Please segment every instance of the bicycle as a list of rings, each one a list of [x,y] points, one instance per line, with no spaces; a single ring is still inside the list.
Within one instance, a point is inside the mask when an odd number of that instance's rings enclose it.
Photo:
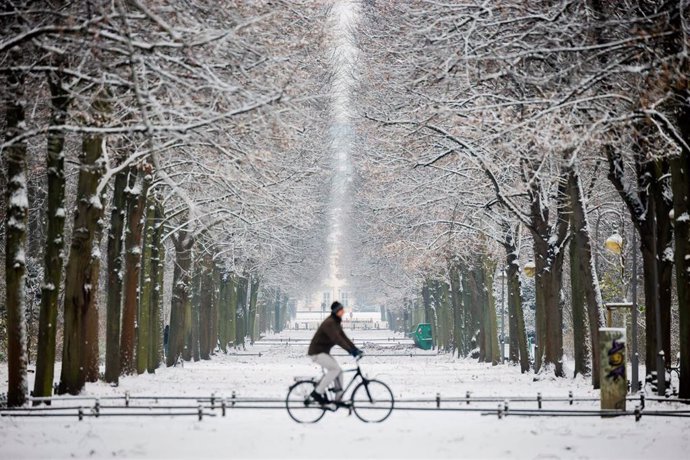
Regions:
[[[322,419],[327,411],[334,412],[341,408],[347,408],[350,414],[354,413],[362,421],[368,423],[381,423],[389,417],[394,407],[394,397],[390,388],[384,383],[378,380],[365,377],[359,364],[362,355],[356,359],[356,368],[344,370],[343,373],[354,372],[354,376],[345,387],[341,401],[335,401],[335,389],[333,384],[327,389],[326,398],[330,394],[333,398],[329,398],[329,402],[323,405],[313,400],[310,395],[321,379],[310,378],[306,379],[296,378],[296,382],[290,387],[286,399],[286,406],[288,413],[292,419],[299,423],[315,423]],[[348,391],[358,380],[359,382],[352,391],[348,401],[345,397]]]

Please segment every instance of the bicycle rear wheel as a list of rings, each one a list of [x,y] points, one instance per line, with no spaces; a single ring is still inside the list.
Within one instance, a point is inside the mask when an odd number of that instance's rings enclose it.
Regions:
[[[368,423],[380,423],[387,419],[390,415],[394,407],[394,398],[391,389],[383,382],[376,380],[369,380],[361,382],[354,390],[352,397],[352,403],[353,409],[357,417],[361,420]]]
[[[324,416],[325,412],[324,408],[317,402],[312,400],[310,395],[317,385],[314,381],[306,380],[297,382],[290,387],[286,400],[286,406],[288,413],[292,419],[299,423],[316,423]]]

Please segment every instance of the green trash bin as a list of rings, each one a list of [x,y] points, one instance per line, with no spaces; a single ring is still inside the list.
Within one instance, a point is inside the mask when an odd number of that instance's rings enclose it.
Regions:
[[[424,350],[428,350],[432,349],[433,345],[432,330],[431,324],[425,323],[420,323],[409,335],[414,341],[415,345],[419,348]]]

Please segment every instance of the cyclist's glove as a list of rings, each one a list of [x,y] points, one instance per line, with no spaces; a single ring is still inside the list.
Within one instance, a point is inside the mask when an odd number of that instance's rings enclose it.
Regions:
[[[350,353],[352,356],[356,358],[362,355],[363,353],[363,351],[358,348],[355,347]]]

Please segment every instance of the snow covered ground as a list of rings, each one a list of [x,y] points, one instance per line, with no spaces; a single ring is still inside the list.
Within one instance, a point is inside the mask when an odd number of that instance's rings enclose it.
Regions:
[[[690,451],[690,419],[644,417],[637,423],[633,417],[602,419],[597,417],[575,418],[536,418],[483,416],[479,413],[398,411],[382,424],[366,424],[344,412],[329,413],[316,425],[300,425],[292,421],[284,410],[257,410],[233,409],[226,416],[206,417],[200,422],[194,417],[137,417],[87,418],[79,422],[76,417],[52,418],[0,418],[0,459],[47,458],[451,458],[687,458]],[[390,331],[349,331],[358,343],[375,340],[377,344],[364,347],[368,355],[361,363],[366,373],[388,382],[398,398],[464,396],[468,390],[475,396],[534,396],[538,394],[566,397],[571,389],[576,396],[597,396],[583,379],[546,379],[535,382],[532,375],[523,375],[513,366],[494,367],[443,355],[378,357],[372,355],[415,351],[381,343],[380,339],[394,336]],[[283,398],[294,376],[316,375],[320,370],[305,357],[306,343],[284,344],[266,341],[246,350],[262,356],[217,355],[210,361],[186,364],[182,367],[160,369],[156,374],[123,378],[117,389],[102,383],[88,385],[85,393],[91,395],[120,395],[127,391],[133,396],[144,395],[230,396],[233,390],[238,397]],[[308,339],[313,331],[291,331],[270,338]],[[545,403],[544,408],[567,407],[567,403]],[[581,403],[577,408],[598,408],[598,403]],[[6,382],[6,370],[4,366],[0,372],[0,382]],[[476,403],[477,407],[496,407],[496,403]],[[513,407],[537,408],[532,402]],[[345,356],[339,358],[344,365],[353,361]]]

